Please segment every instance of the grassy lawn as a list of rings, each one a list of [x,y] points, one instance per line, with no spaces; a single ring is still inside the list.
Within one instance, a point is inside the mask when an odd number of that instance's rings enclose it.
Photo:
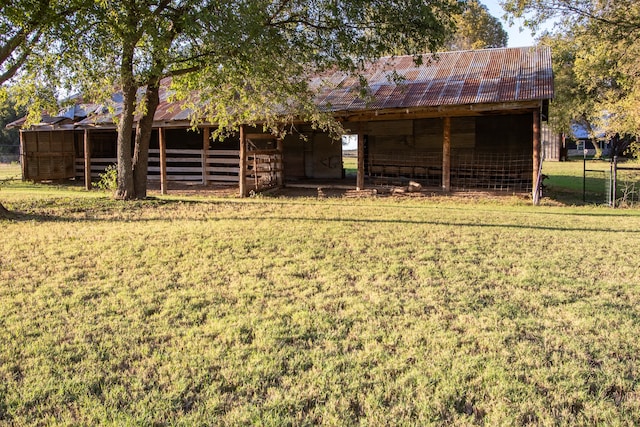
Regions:
[[[0,220],[0,425],[377,425],[633,425],[640,417],[640,273],[636,256],[640,243],[640,211],[592,206],[559,206],[557,200],[535,208],[522,198],[462,199],[433,198],[326,199],[263,197],[249,199],[169,196],[131,203],[117,202],[101,191],[86,192],[76,187],[13,182],[0,187],[0,201],[17,214],[12,220]],[[0,168],[0,180],[13,172]]]
[[[345,170],[345,174],[348,176],[356,176],[357,172],[357,157],[351,156],[344,156],[342,160],[343,160],[343,167]]]
[[[548,176],[544,183],[548,190],[548,195],[569,204],[583,204],[586,197],[586,202],[601,204],[606,203],[606,192],[608,176],[610,168],[610,163],[605,160],[589,160],[586,167],[588,171],[586,175],[586,182],[583,183],[584,165],[582,159],[565,162],[544,162],[543,169],[543,173]],[[583,198],[583,189],[585,193]]]

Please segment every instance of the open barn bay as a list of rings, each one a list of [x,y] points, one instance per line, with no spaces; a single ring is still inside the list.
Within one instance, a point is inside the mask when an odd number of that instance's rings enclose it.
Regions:
[[[24,189],[18,184],[0,190],[2,203],[19,214],[0,223],[0,425],[94,424],[177,425],[404,425],[631,424],[640,419],[640,274],[638,267],[640,212],[592,207],[531,207],[527,201],[510,197],[489,201],[434,198],[323,199],[266,197],[244,200],[231,198],[173,197],[128,203],[115,202],[103,194],[47,187]]]

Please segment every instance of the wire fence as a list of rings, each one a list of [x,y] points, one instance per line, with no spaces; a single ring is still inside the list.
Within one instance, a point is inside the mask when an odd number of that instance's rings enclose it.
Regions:
[[[452,150],[450,165],[450,180],[451,188],[458,190],[477,189],[497,191],[530,192],[532,188],[532,172],[533,162],[531,153],[520,153],[486,152],[470,150]],[[388,182],[407,180],[414,180],[426,186],[437,187],[442,186],[442,152],[416,152],[411,153],[391,152],[380,152],[370,153],[368,159],[368,173],[375,181]]]
[[[19,161],[19,154],[20,150],[19,145],[11,144],[0,144],[0,163],[10,163]]]
[[[616,158],[612,163],[610,184],[611,186],[610,195],[611,193],[610,204],[612,207],[625,206],[637,206],[640,202],[640,165],[619,165]]]
[[[583,159],[583,166],[582,197],[584,203],[605,204],[609,204],[612,190],[611,179],[611,169],[610,164],[607,160],[589,159]]]
[[[451,162],[451,187],[461,189],[482,189],[499,191],[530,192],[532,188],[532,175],[533,162],[531,154],[517,153],[460,151],[452,153]]]
[[[584,159],[583,164],[583,201],[586,203],[605,204],[612,207],[629,206],[637,206],[640,202],[640,165],[635,163],[623,162],[619,162],[617,158],[607,160],[592,160]]]

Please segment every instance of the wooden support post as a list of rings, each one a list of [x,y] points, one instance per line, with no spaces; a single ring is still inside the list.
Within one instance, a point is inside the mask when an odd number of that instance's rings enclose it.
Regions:
[[[210,140],[210,128],[205,126],[203,134],[203,141],[202,164],[202,182],[205,187],[208,183],[207,178],[207,166],[208,152]]]
[[[160,180],[161,194],[166,196],[167,192],[167,170],[166,151],[166,147],[165,130],[162,126],[159,129],[159,152],[160,174]]]
[[[284,187],[284,145],[283,138],[278,137],[276,141],[277,148],[279,155],[279,162],[275,164],[278,171],[276,175],[277,183],[278,187]]]
[[[451,172],[451,117],[444,117],[443,144],[442,178],[442,189],[447,192],[450,190],[451,181],[450,183]]]
[[[365,179],[364,142],[364,135],[362,129],[362,125],[360,125],[358,131],[357,154],[357,175],[356,190],[359,191],[364,190],[365,184]]]
[[[243,198],[247,196],[246,185],[247,162],[246,147],[246,141],[245,126],[241,124],[240,129],[239,166],[239,195]]]
[[[27,164],[26,147],[24,138],[24,134],[22,130],[19,131],[20,151],[20,159],[21,167],[22,179],[24,182],[27,178]]]
[[[85,181],[85,189],[90,191],[92,187],[91,176],[91,148],[89,130],[85,128],[84,133],[84,139],[83,143],[84,147],[84,167],[85,175],[84,173]]]
[[[538,204],[539,200],[538,194],[539,176],[539,171],[541,164],[541,132],[540,119],[541,117],[540,112],[537,108],[533,113],[533,168],[532,195],[534,204]]]

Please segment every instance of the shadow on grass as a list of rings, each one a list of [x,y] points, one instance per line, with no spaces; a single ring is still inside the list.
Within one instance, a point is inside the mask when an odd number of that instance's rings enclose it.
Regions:
[[[253,216],[216,217],[215,213],[201,218],[190,218],[179,215],[172,217],[172,208],[182,206],[221,205],[233,207],[239,215],[242,207],[263,204],[282,206],[292,205],[319,206],[326,206],[334,203],[340,205],[351,202],[340,195],[322,200],[314,200],[313,191],[308,195],[300,196],[283,194],[269,195],[261,195],[256,198],[239,199],[234,197],[212,197],[196,198],[192,195],[183,195],[177,194],[159,198],[151,196],[143,200],[121,201],[108,196],[86,197],[62,196],[22,201],[15,206],[6,206],[11,210],[0,218],[11,221],[62,222],[138,222],[179,220],[204,221],[227,220],[249,221],[258,218]],[[403,204],[384,202],[387,196],[359,199],[359,206],[365,209],[380,209],[409,210],[422,209],[456,211],[471,210],[478,212],[512,212],[516,215],[542,214],[550,215],[593,216],[629,218],[638,216],[638,211],[624,211],[576,212],[546,211],[533,206],[528,209],[523,204],[515,205],[505,204],[501,206],[499,201],[492,205],[482,204],[482,196],[478,196],[479,203],[469,202],[456,203],[456,195],[450,197],[454,206],[448,206],[442,201],[448,197],[439,197],[437,203],[430,203],[430,197],[426,196],[422,199],[410,198],[414,200],[424,200],[424,203]],[[262,218],[269,220],[285,221],[336,222],[389,223],[423,225],[440,225],[482,227],[498,227],[566,231],[582,230],[581,228],[508,224],[445,222],[430,220],[420,220],[365,218],[345,218],[301,217],[297,218],[284,216]],[[545,182],[547,187],[543,198],[566,206],[592,206],[605,204],[596,202],[598,193],[589,192],[586,203],[582,197],[582,177],[558,175],[553,175]],[[598,231],[618,232],[622,230],[607,228]],[[157,215],[147,215],[154,209],[159,209]],[[146,209],[147,217],[137,214]],[[71,183],[69,187],[78,187]],[[506,199],[511,196],[505,193]]]
[[[110,215],[127,214],[134,214],[142,209],[156,209],[175,206],[184,206],[204,204],[213,204],[217,202],[185,199],[162,199],[151,197],[141,200],[123,201],[110,198],[86,198],[64,197],[53,197],[55,198],[41,199],[19,203],[15,207],[5,203],[7,210],[0,215],[0,219],[16,221],[61,222],[110,221],[118,221],[120,218],[104,218],[96,217],[102,214]],[[169,220],[172,218],[158,218],[158,220]],[[122,220],[128,221],[135,220],[135,218]]]
[[[480,223],[473,221],[442,221],[426,219],[415,220],[411,219],[394,219],[347,217],[331,218],[307,216],[269,216],[260,218],[261,221],[272,221],[284,226],[290,223],[308,222],[312,226],[324,223],[384,225],[391,224],[409,226],[436,226],[487,229],[496,228],[545,231],[573,232],[586,230],[579,226],[574,227],[547,225],[536,225],[504,222],[498,223]],[[179,220],[202,222],[227,222],[231,221],[248,223],[257,220],[256,216],[239,215],[231,217],[227,216],[222,217],[188,218],[165,218],[161,217],[143,218],[104,218],[88,216],[84,217],[68,217],[57,215],[20,213],[12,212],[9,221],[36,221],[44,224],[57,222],[68,223],[106,223],[110,222],[117,223],[121,222],[128,223],[165,222],[169,223],[173,220]],[[590,229],[589,232],[640,234],[640,229],[602,227],[597,229]],[[212,203],[196,201],[191,203]]]
[[[604,177],[599,177],[587,176],[583,183],[583,176],[559,175],[552,175],[544,182],[545,186],[544,197],[564,205],[574,205],[578,206],[595,205],[606,205],[606,188],[607,182]]]

